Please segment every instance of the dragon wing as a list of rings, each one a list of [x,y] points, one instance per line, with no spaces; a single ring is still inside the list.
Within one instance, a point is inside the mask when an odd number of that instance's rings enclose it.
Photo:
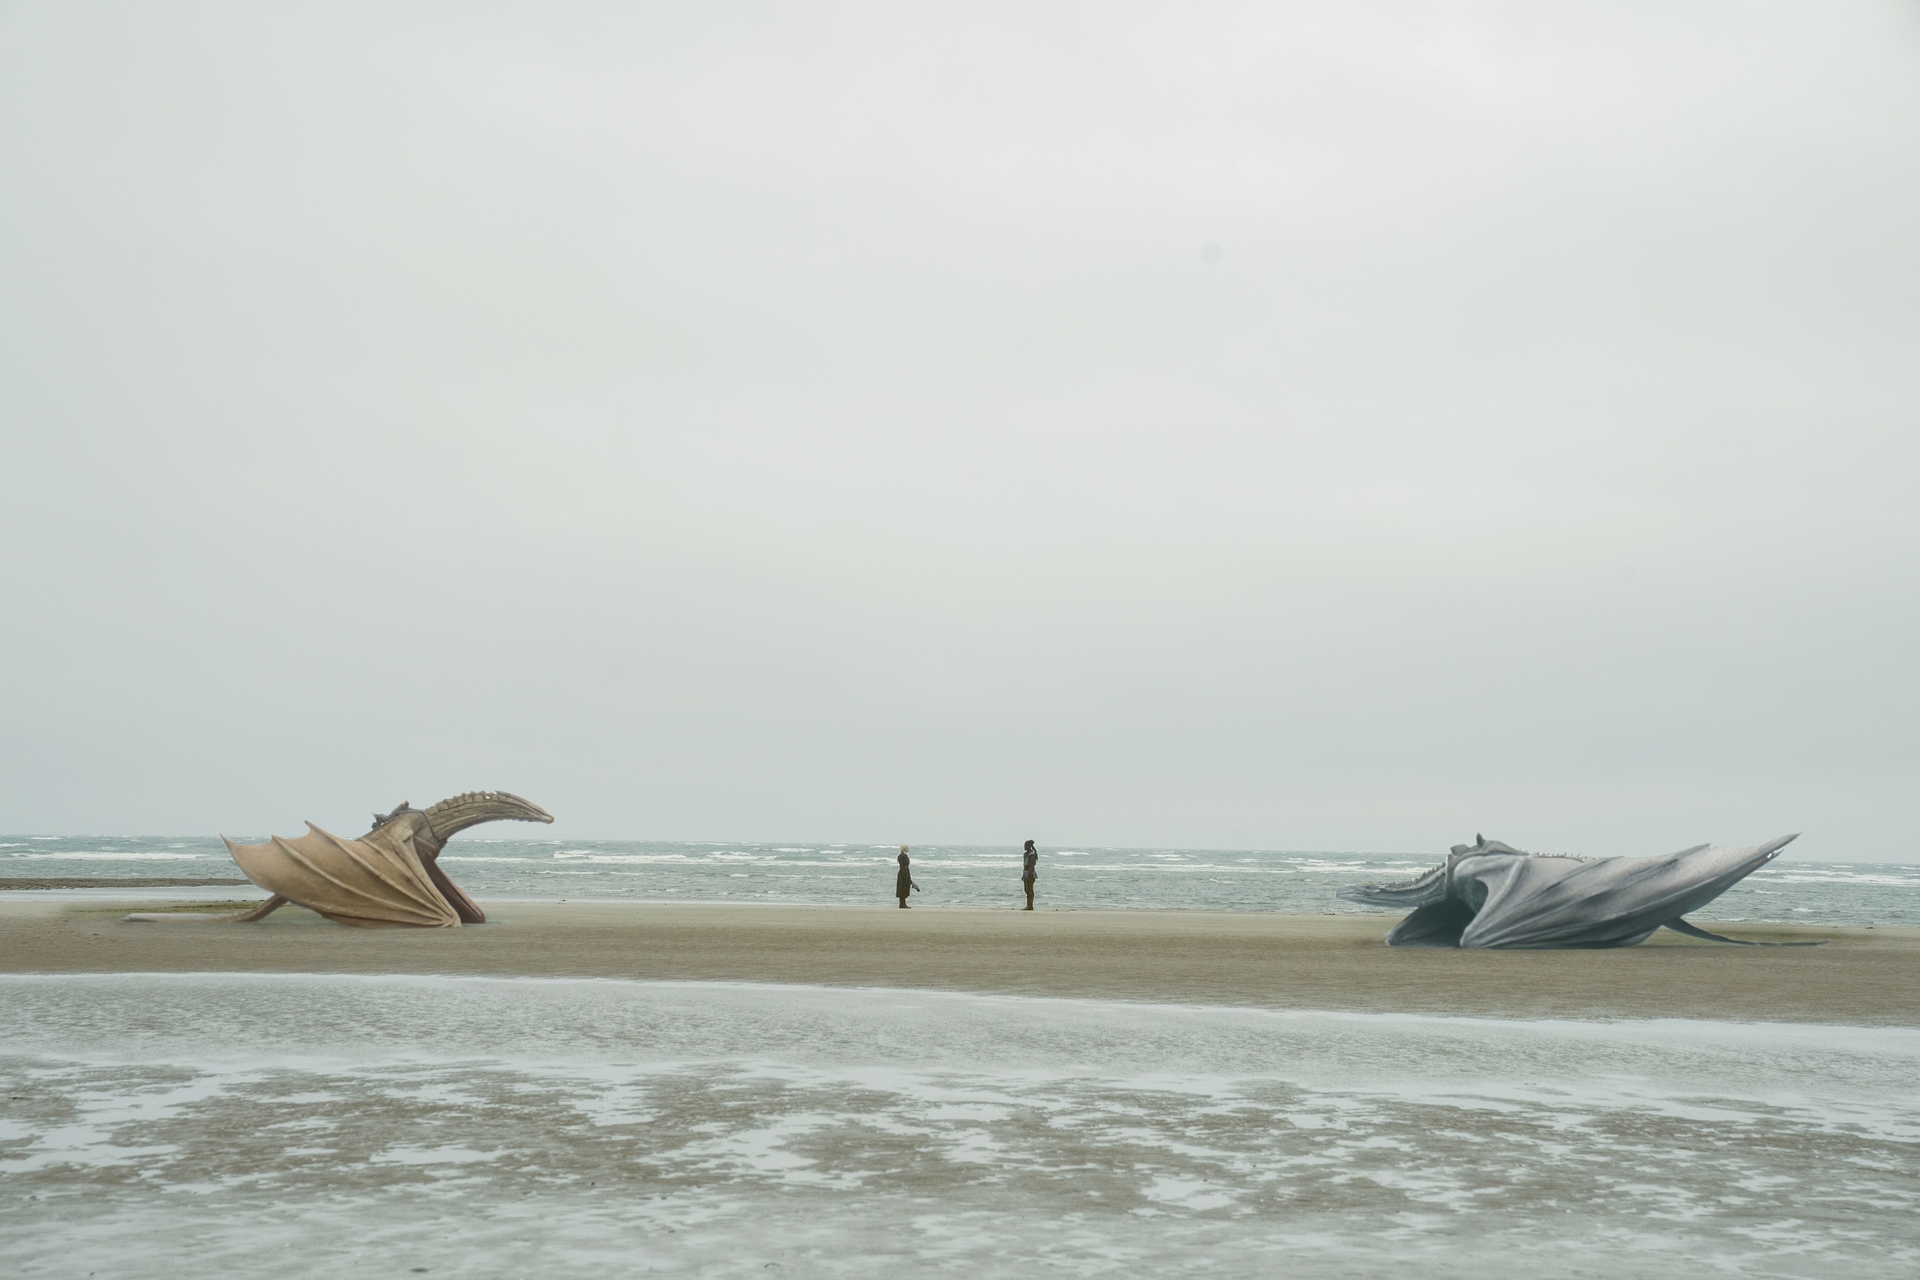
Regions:
[[[234,861],[252,883],[341,924],[361,926],[397,925],[458,927],[461,915],[436,886],[411,839],[390,837],[386,826],[358,840],[344,840],[308,823],[308,834],[291,839],[272,837],[266,844],[248,845],[225,841]]]
[[[1587,862],[1549,858],[1514,859],[1479,870],[1456,872],[1459,889],[1475,913],[1458,940],[1460,947],[1505,949],[1600,948],[1636,944],[1661,927],[1708,903],[1749,874],[1772,861],[1795,836],[1788,835],[1751,848],[1693,847],[1664,857],[1603,859]]]

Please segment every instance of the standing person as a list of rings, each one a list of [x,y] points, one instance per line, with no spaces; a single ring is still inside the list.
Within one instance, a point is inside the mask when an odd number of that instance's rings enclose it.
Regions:
[[[903,844],[897,859],[898,869],[896,880],[896,894],[901,909],[909,909],[907,898],[910,891],[920,891],[920,887],[912,880],[909,868],[908,846]]]
[[[1034,897],[1038,855],[1034,840],[1029,839],[1025,842],[1021,880],[1026,898],[1025,910],[1030,911],[1034,910]]]

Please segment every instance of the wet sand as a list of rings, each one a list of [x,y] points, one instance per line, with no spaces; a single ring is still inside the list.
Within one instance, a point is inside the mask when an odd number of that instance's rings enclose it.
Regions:
[[[1730,935],[1770,941],[1825,939],[1825,947],[1784,949],[1739,947],[1695,941],[1664,931],[1637,948],[1595,952],[1476,952],[1388,949],[1381,940],[1396,916],[1312,916],[1211,912],[1059,912],[599,903],[494,904],[490,924],[451,930],[345,929],[292,906],[259,923],[123,924],[116,917],[134,910],[180,911],[184,904],[136,901],[0,899],[0,972],[294,972],[560,976],[877,986],[1288,1008],[1531,1017],[1688,1017],[1920,1026],[1920,930],[1725,925]]]

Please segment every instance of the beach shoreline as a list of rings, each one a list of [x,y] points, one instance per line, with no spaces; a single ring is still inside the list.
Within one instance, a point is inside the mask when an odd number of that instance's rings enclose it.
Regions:
[[[1248,1007],[1532,1018],[1682,1018],[1920,1026],[1920,930],[1757,924],[1716,926],[1754,941],[1824,941],[1820,947],[1760,948],[1701,942],[1663,931],[1641,946],[1607,951],[1500,952],[1388,949],[1381,940],[1398,916],[1385,914],[1303,915],[1215,911],[1017,911],[1010,910],[587,902],[489,904],[490,924],[453,929],[351,929],[290,906],[261,922],[127,923],[118,917],[139,910],[179,911],[188,904],[127,899],[0,899],[0,973],[253,972],[607,978],[901,988]]]

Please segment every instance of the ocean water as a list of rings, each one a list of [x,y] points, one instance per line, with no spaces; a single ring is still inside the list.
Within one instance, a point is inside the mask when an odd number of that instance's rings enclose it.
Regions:
[[[480,901],[604,898],[632,900],[842,904],[888,902],[894,882],[896,845],[856,845],[456,839],[442,856],[445,869]],[[1085,848],[1044,848],[1037,901],[1044,907],[1067,909],[1179,909],[1302,912],[1368,912],[1333,895],[1343,885],[1416,876],[1445,857],[1408,854]],[[1697,914],[1696,919],[1920,927],[1920,866],[1797,861],[1789,851]],[[219,840],[205,838],[0,836],[0,879],[50,879],[80,877],[193,878],[238,875]],[[917,906],[1009,907],[1019,900],[1019,852],[1014,848],[927,845],[912,849]]]
[[[1492,1280],[1548,1275],[1906,1277],[1920,1262],[1920,1030],[1703,1022],[1539,1022],[1263,1011],[913,992],[717,984],[270,975],[0,976],[0,1253],[16,1276],[743,1275],[1437,1275]]]

